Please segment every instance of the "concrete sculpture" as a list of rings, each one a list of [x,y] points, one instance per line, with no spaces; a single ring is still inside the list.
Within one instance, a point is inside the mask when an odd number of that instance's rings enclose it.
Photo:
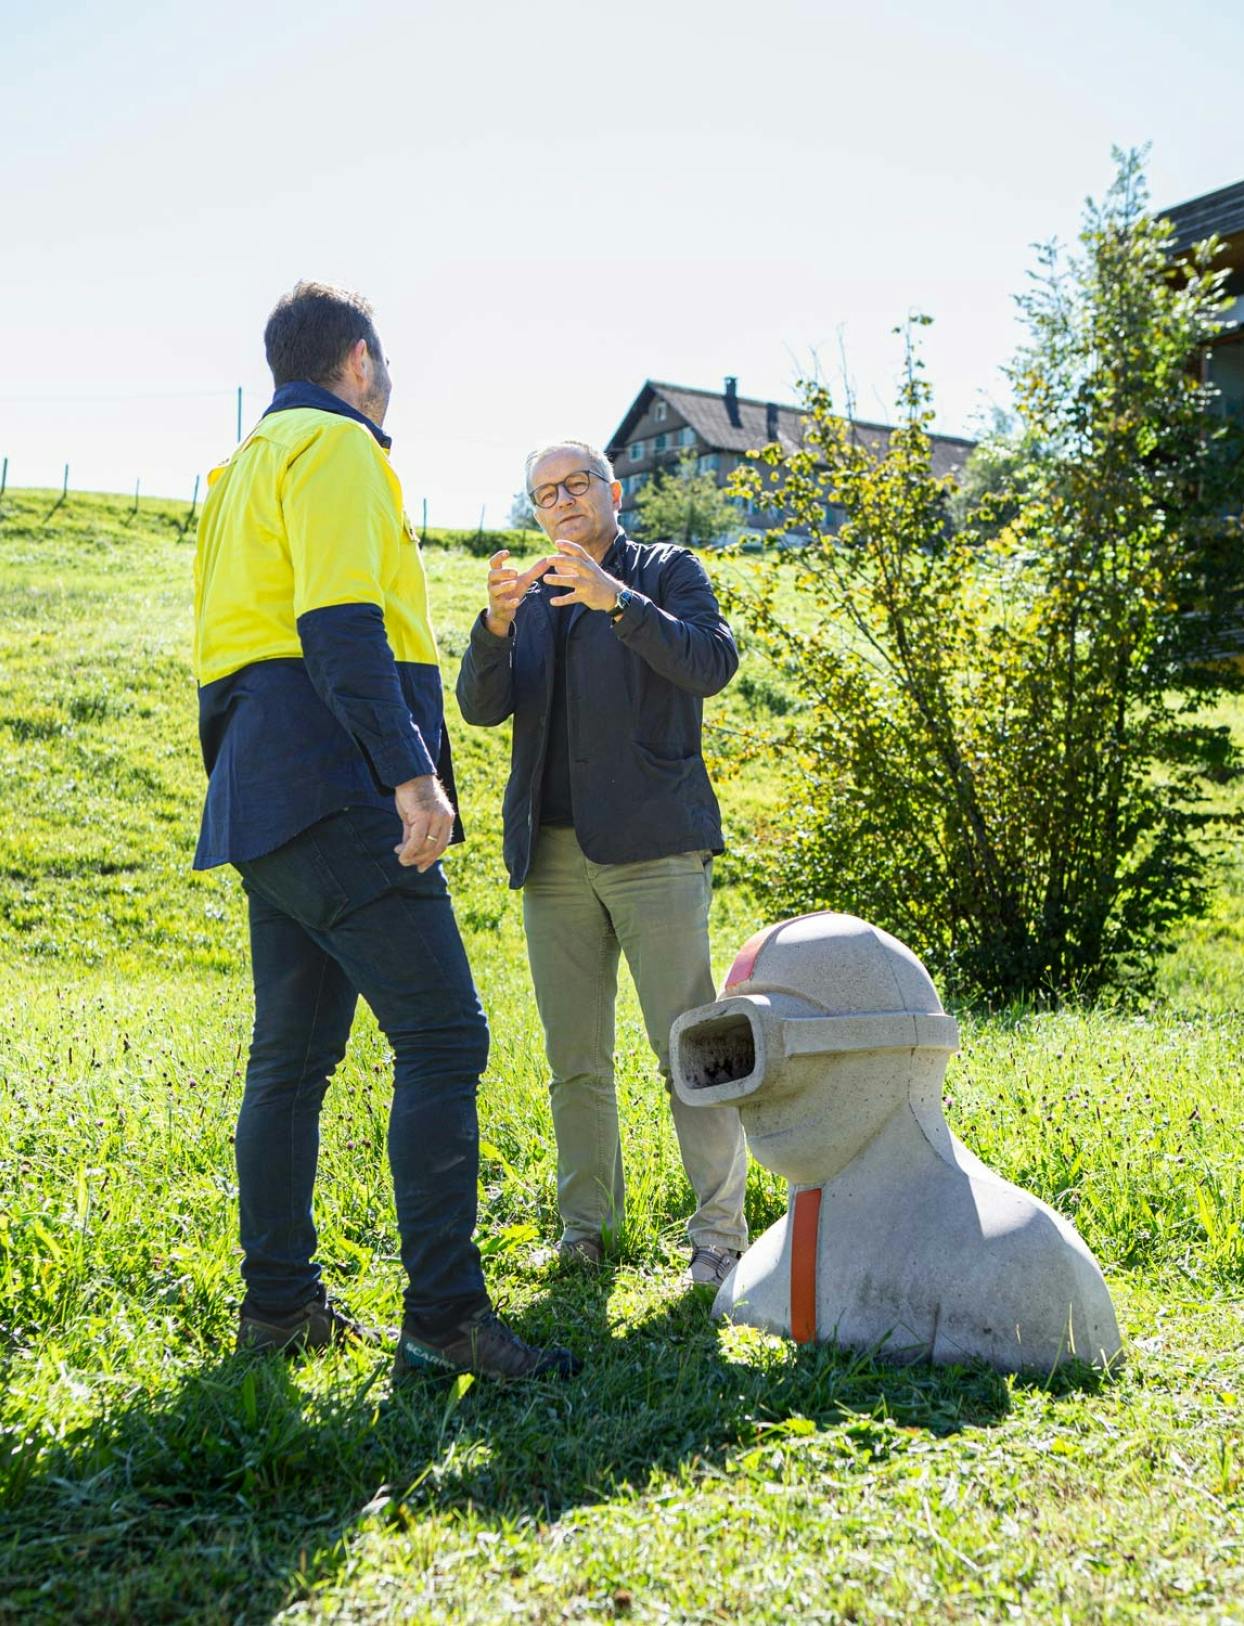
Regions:
[[[942,1081],[959,1036],[922,964],[901,942],[854,916],[817,912],[757,932],[737,956],[719,1001],[682,1014],[671,1031],[674,1086],[685,1103],[708,1108],[726,1101],[739,1107],[753,1156],[790,1182],[789,1212],[750,1247],[716,1295],[714,1314],[806,1341],[835,1341],[845,1348],[874,1349],[886,1360],[985,1361],[1004,1371],[1049,1370],[1071,1358],[1106,1366],[1121,1353],[1116,1317],[1100,1269],[1074,1228],[1041,1201],[995,1175],[954,1137],[942,1116]]]

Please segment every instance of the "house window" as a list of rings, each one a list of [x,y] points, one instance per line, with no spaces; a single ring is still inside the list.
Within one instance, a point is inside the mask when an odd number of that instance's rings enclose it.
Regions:
[[[653,415],[656,422],[662,422],[666,421],[667,413],[667,404],[663,401],[659,401],[655,403]]]
[[[629,457],[632,462],[641,460],[644,454],[644,443],[642,440],[631,444],[629,451]]]
[[[709,453],[699,457],[697,466],[700,473],[712,472],[718,468],[718,455],[715,453]]]
[[[682,429],[679,436],[679,441],[682,446],[687,447],[694,446],[696,441],[695,431],[689,426]]]
[[[656,436],[654,440],[654,450],[657,452],[665,451],[668,437],[664,432]]]

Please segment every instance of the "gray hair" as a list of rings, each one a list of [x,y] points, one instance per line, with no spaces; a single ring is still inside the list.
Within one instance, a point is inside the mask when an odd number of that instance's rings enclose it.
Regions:
[[[612,463],[603,452],[589,443],[574,439],[567,439],[544,444],[528,453],[525,460],[524,477],[524,488],[530,490],[531,472],[538,462],[551,452],[566,449],[574,449],[582,453],[587,463],[611,485],[615,482],[616,477]]]

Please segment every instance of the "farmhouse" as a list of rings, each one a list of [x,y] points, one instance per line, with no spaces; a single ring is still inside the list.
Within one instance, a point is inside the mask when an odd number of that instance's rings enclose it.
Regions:
[[[1229,302],[1222,318],[1223,328],[1198,359],[1202,376],[1219,390],[1217,408],[1232,422],[1244,430],[1244,180],[1161,211],[1176,229],[1170,251],[1175,259],[1212,235],[1222,239],[1223,249],[1217,266],[1227,272],[1225,291]],[[1210,652],[1244,665],[1244,597],[1237,592],[1220,642],[1209,645]]]
[[[1176,257],[1214,234],[1223,239],[1224,251],[1217,265],[1228,272],[1226,292],[1231,302],[1224,316],[1224,328],[1210,347],[1204,360],[1207,376],[1219,389],[1221,407],[1229,417],[1244,424],[1244,180],[1161,211],[1176,229],[1171,249]]]
[[[734,376],[726,378],[721,392],[649,380],[645,382],[608,443],[607,450],[623,488],[621,522],[630,531],[638,519],[633,500],[641,486],[658,471],[675,469],[683,457],[693,456],[699,472],[712,472],[719,487],[727,483],[731,473],[748,451],[776,441],[791,451],[802,443],[804,413],[802,407],[741,396]],[[938,475],[956,473],[975,443],[959,437],[935,436],[933,440],[933,468]],[[863,443],[882,455],[892,432],[891,426],[855,420],[852,427]]]

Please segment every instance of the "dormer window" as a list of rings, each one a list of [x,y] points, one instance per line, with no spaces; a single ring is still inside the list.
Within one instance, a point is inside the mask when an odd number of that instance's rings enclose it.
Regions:
[[[653,413],[654,421],[658,422],[662,422],[666,421],[668,409],[667,403],[663,401],[659,401],[655,403]]]

